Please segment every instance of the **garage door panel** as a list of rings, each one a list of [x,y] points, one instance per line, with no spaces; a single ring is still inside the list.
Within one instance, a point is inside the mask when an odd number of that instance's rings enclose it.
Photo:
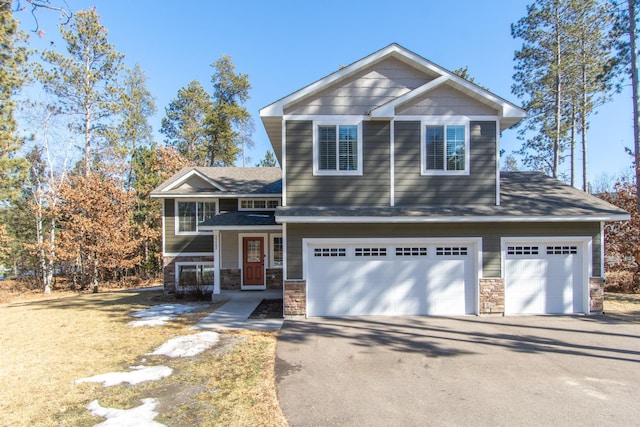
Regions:
[[[583,311],[583,290],[584,282],[582,250],[582,245],[570,242],[556,243],[540,242],[536,244],[520,243],[508,245],[505,263],[505,313],[510,314],[564,314],[579,313]]]
[[[352,242],[346,245],[345,257],[309,257],[309,263],[307,280],[308,288],[307,312],[309,316],[376,315],[418,315],[425,314],[448,315],[475,313],[473,258],[466,246],[462,252],[459,247],[443,249],[439,256],[435,246],[420,245],[416,246],[382,245],[362,245]],[[312,253],[319,250],[312,245]]]

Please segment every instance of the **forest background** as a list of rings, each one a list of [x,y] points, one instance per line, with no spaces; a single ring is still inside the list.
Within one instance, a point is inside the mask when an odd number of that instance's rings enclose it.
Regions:
[[[147,196],[153,188],[184,166],[276,166],[275,156],[269,150],[259,162],[251,161],[254,153],[256,125],[248,107],[252,88],[248,74],[237,70],[230,56],[212,59],[209,82],[192,79],[159,111],[144,70],[116,49],[96,7],[73,12],[65,1],[0,1],[0,103],[0,261],[10,276],[25,277],[37,288],[49,292],[55,277],[66,277],[68,287],[97,290],[102,281],[123,281],[128,277],[153,278],[161,269],[160,204]],[[640,264],[637,184],[638,127],[637,112],[637,0],[536,0],[527,6],[523,17],[511,23],[511,36],[518,46],[513,57],[513,91],[530,115],[517,131],[517,147],[502,152],[502,169],[539,170],[618,205],[633,214],[630,223],[607,225],[607,262],[615,285],[627,290],[638,289]],[[634,142],[628,146],[626,163],[592,178],[589,174],[589,149],[612,141],[590,140],[591,122],[596,112],[602,112],[622,92],[630,92],[633,99],[627,103],[630,116],[633,112]],[[463,62],[453,72],[479,85]],[[57,29],[45,24],[53,15],[60,21]],[[157,130],[152,125],[159,114],[163,117]]]

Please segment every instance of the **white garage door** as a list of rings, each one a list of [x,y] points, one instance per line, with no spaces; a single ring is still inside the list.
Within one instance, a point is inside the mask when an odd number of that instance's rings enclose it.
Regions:
[[[390,315],[455,315],[475,313],[475,273],[476,245],[468,243],[433,244],[425,242],[395,243],[346,241],[338,243],[314,243],[309,245],[306,258],[307,266],[307,316]]]
[[[568,314],[584,312],[585,277],[583,271],[584,264],[583,257],[584,248],[582,242],[507,242],[506,246],[505,265],[505,314]]]

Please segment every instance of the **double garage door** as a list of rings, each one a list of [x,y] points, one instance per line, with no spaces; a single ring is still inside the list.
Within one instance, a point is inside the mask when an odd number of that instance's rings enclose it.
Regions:
[[[476,312],[475,284],[477,280],[477,242],[453,241],[446,242],[418,241],[390,242],[386,241],[351,240],[327,243],[314,242],[308,245],[306,260],[307,272],[307,316],[396,315],[451,315],[472,314]]]
[[[436,241],[432,239],[393,242],[364,239],[357,240],[325,241],[318,239],[306,244],[305,264],[307,283],[307,316],[406,315],[453,315],[476,314],[478,310],[478,249],[481,239],[465,240]],[[586,283],[588,279],[587,265],[589,261],[586,240],[555,241],[533,240],[505,240],[502,246],[503,271],[505,282],[505,314],[562,314],[583,313],[587,311],[588,299]]]

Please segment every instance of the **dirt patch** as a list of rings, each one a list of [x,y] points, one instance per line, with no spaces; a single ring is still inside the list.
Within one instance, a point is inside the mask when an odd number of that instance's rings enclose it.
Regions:
[[[249,317],[251,319],[279,319],[283,318],[283,299],[263,299],[256,309],[252,313]]]

